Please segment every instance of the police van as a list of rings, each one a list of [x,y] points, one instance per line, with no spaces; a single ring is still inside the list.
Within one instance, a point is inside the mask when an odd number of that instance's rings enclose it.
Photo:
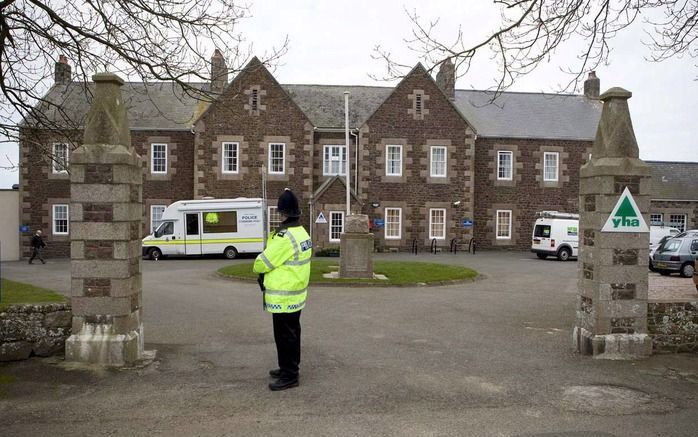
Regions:
[[[233,199],[213,199],[177,201],[166,208],[162,215],[161,223],[153,233],[142,240],[142,255],[154,260],[170,255],[184,256],[193,255],[221,254],[230,259],[236,258],[239,253],[262,253],[266,229],[266,212],[265,201],[260,198],[237,198]]]
[[[536,214],[536,220],[533,231],[531,251],[537,255],[539,259],[544,259],[549,256],[556,256],[560,261],[565,261],[572,257],[578,257],[578,246],[579,214],[567,213],[555,211],[543,211]]]

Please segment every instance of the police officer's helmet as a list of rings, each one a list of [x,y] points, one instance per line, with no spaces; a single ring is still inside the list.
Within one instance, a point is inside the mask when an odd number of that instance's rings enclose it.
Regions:
[[[301,212],[299,206],[298,200],[294,193],[287,187],[279,197],[277,205],[278,211],[280,213],[282,213],[289,217],[301,217]]]

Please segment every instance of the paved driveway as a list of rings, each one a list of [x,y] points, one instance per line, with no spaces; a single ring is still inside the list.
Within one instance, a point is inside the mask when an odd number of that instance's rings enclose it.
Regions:
[[[540,435],[591,436],[694,436],[698,417],[698,355],[663,355],[636,362],[601,361],[574,355],[570,349],[576,287],[576,262],[541,261],[527,253],[481,253],[474,255],[420,255],[417,259],[471,266],[487,276],[484,280],[450,286],[393,288],[312,288],[303,316],[303,357],[300,388],[278,393],[268,392],[266,371],[276,365],[270,317],[261,311],[260,295],[255,284],[224,281],[211,273],[229,261],[216,259],[143,261],[146,348],[158,350],[158,360],[146,369],[121,371],[75,368],[53,358],[0,365],[0,380],[17,380],[0,385],[0,415],[6,435],[163,435],[434,436],[439,435],[508,436]],[[46,265],[3,263],[3,271],[8,277],[69,292],[69,262],[52,260]],[[381,257],[410,260],[416,258],[407,254]]]

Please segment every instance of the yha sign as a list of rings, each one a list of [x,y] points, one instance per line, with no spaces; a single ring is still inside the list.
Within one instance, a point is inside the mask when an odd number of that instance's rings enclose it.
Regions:
[[[639,232],[637,233],[649,232],[649,229],[641,214],[639,209],[628,188],[626,186],[624,190],[601,231],[604,232]]]

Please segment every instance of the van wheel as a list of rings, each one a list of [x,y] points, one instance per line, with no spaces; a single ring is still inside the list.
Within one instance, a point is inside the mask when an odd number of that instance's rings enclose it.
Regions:
[[[156,261],[162,258],[162,252],[157,248],[151,248],[149,252],[149,258],[152,260]]]
[[[561,261],[566,261],[570,259],[571,253],[570,249],[569,249],[565,247],[560,249],[557,253],[557,258]]]
[[[230,246],[231,247],[227,247],[224,251],[224,254],[225,258],[230,259],[234,259],[238,256],[238,252],[237,251],[234,247]]]
[[[547,257],[547,255],[542,253],[538,253],[536,254],[539,259],[546,259]]]
[[[681,268],[680,272],[681,276],[685,278],[689,278],[693,276],[695,269],[692,263],[685,263]]]
[[[660,275],[665,276],[669,276],[671,272],[669,270],[665,270],[661,269],[663,270],[659,270]]]

